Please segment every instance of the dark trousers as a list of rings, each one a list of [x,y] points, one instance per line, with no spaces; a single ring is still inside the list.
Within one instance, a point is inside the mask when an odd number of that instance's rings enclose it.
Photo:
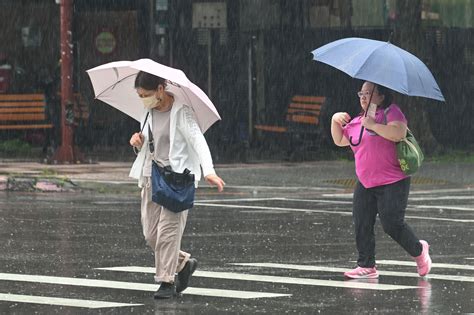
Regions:
[[[359,181],[357,184],[354,192],[353,203],[353,219],[355,227],[356,243],[359,256],[357,262],[358,266],[365,267],[371,267],[375,266],[375,237],[374,228],[377,213],[384,231],[412,256],[415,257],[421,255],[422,247],[418,239],[412,230],[405,222],[404,218],[408,199],[410,184],[410,177],[395,183],[366,189]]]

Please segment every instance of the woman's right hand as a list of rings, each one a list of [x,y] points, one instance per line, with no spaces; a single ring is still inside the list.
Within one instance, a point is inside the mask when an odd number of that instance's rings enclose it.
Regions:
[[[129,144],[130,142],[130,145],[137,148],[141,148],[143,144],[144,140],[144,138],[143,134],[139,133],[134,133],[130,139]]]
[[[332,117],[332,121],[340,125],[341,126],[343,126],[349,123],[351,119],[350,115],[346,112],[336,112]]]

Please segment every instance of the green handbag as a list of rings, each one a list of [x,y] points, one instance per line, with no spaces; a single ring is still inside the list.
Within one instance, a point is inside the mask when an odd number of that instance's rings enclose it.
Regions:
[[[410,129],[407,128],[407,132],[406,137],[396,144],[397,158],[400,164],[401,170],[407,175],[411,175],[415,173],[421,165],[424,159],[424,155],[419,145]],[[389,108],[384,111],[384,123],[387,124],[386,114]]]
[[[424,159],[424,155],[412,132],[407,128],[407,134],[405,138],[398,142],[396,146],[397,152],[397,157],[400,164],[401,170],[407,175],[412,175],[418,170],[422,163]]]

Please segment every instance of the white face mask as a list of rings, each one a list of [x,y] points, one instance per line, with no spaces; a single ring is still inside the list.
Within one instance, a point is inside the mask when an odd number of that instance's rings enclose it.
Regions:
[[[145,97],[141,99],[143,103],[145,108],[147,109],[151,109],[157,106],[158,105],[158,101],[154,94],[153,96]]]

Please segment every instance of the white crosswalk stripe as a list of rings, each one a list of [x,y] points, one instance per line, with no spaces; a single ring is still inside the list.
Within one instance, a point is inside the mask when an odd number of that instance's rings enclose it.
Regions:
[[[415,286],[394,285],[384,284],[344,281],[330,280],[324,280],[304,278],[260,275],[228,272],[196,271],[192,276],[234,280],[280,283],[301,285],[318,286],[349,288],[376,290],[388,290],[411,289],[418,288]],[[150,267],[125,266],[123,267],[96,268],[102,270],[106,270],[128,272],[155,273],[155,269]]]
[[[457,274],[450,275],[450,270],[464,271],[472,273],[474,266],[470,265],[433,263],[431,273],[425,277],[420,277],[415,271],[416,264],[412,261],[377,260],[380,278],[370,282],[342,280],[342,273],[350,269],[341,267],[270,263],[233,263],[232,266],[250,267],[279,269],[280,275],[284,269],[316,272],[310,277],[289,277],[249,273],[197,270],[192,276],[213,279],[218,279],[227,284],[237,281],[251,282],[250,287],[254,288],[254,283],[264,283],[285,284],[295,286],[345,288],[367,290],[379,290],[384,291],[414,289],[419,290],[423,285],[410,279],[430,280],[449,282],[474,282],[474,276]],[[276,197],[196,200],[196,206],[253,212],[274,213],[294,212],[299,213],[319,213],[340,216],[351,216],[351,203],[352,193],[338,193],[346,190],[332,190],[333,194],[323,188],[315,199]],[[445,222],[466,223],[474,222],[472,218],[472,193],[464,189],[443,189],[445,190],[414,191],[410,193],[409,209],[419,216],[407,216],[405,218]],[[50,284],[83,287],[154,292],[159,288],[157,284],[108,280],[6,273],[0,273],[0,281],[8,281]],[[34,291],[38,295],[7,293],[0,293],[0,301],[16,303],[29,303],[93,309],[123,307],[139,307],[145,304],[134,303],[140,301],[101,301],[100,297],[85,299],[70,298],[66,296],[58,297],[43,296],[40,292]],[[284,293],[218,289],[211,288],[189,287],[184,293],[188,295],[236,299],[287,298],[293,295]],[[145,273],[154,274],[155,268],[132,266],[113,266],[95,269],[111,271],[102,275],[110,276],[112,272]],[[381,283],[388,278],[384,277],[404,278],[401,282],[414,285],[405,285]],[[318,272],[338,274],[336,280],[318,279]],[[273,187],[248,187],[259,189],[276,189]],[[464,262],[470,263],[474,258],[468,256]],[[400,266],[395,270],[386,270],[391,266]],[[93,204],[110,204],[106,201],[100,201]],[[296,190],[307,188],[294,187]],[[443,200],[453,201],[453,205],[448,202]]]
[[[154,292],[158,289],[159,285],[155,284],[138,283],[130,282],[92,279],[66,277],[48,276],[6,273],[0,273],[0,280],[27,282],[31,282],[66,285],[102,288],[133,290]],[[262,298],[292,296],[289,294],[271,293],[265,292],[243,291],[221,289],[201,288],[188,288],[185,294],[196,295],[244,299]]]
[[[449,264],[445,263],[432,263],[432,267],[434,268],[453,269],[470,270],[474,270],[474,266],[472,265]],[[406,266],[416,266],[416,263],[413,261],[407,261],[387,260],[377,260],[377,264],[393,265]]]
[[[287,264],[265,263],[233,263],[232,265],[242,266],[261,267],[271,268],[286,269],[300,270],[311,271],[321,271],[335,273],[342,273],[349,270],[349,268],[332,267],[318,266]],[[429,275],[425,276],[425,278],[440,280],[452,281],[467,282],[474,282],[474,277],[466,276],[453,275],[435,274],[430,273]],[[420,278],[420,276],[416,273],[394,271],[390,271],[378,270],[378,274],[385,276],[407,277],[412,278]],[[381,264],[379,260],[376,264]],[[392,265],[396,265],[398,263],[392,263]]]
[[[75,299],[67,298],[49,297],[28,295],[10,294],[4,293],[0,293],[0,301],[4,301],[20,303],[43,304],[60,306],[64,306],[95,309],[102,308],[123,307],[140,306],[144,304],[121,303],[91,300]]]

